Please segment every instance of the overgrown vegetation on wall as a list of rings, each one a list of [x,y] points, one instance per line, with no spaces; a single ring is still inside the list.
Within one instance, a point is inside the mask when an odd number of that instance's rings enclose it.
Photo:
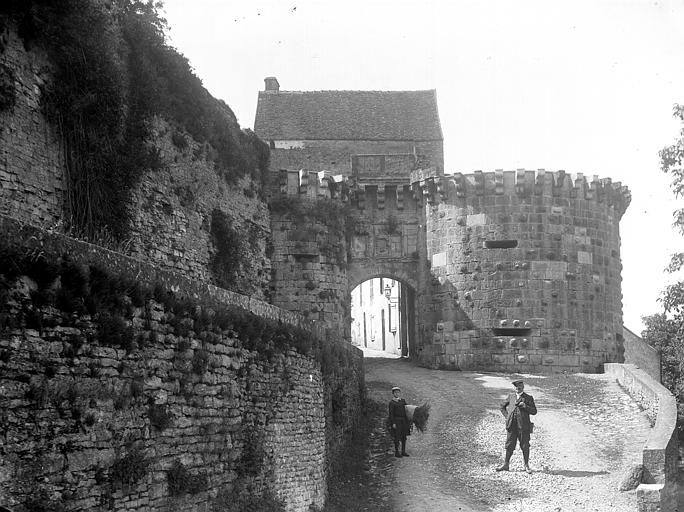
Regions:
[[[214,209],[211,216],[210,231],[214,251],[209,262],[209,266],[216,285],[247,295],[252,295],[258,285],[257,275],[258,267],[255,260],[260,257],[256,250],[259,246],[260,231],[254,224],[246,229],[241,230],[233,225],[233,220],[224,212],[218,209]]]
[[[191,331],[214,330],[219,333],[230,329],[241,342],[244,348],[256,351],[264,358],[289,350],[313,357],[320,362],[325,373],[335,373],[346,352],[336,349],[335,344],[327,344],[310,332],[298,327],[263,318],[238,307],[210,309],[198,307],[194,300],[177,296],[161,287],[146,287],[137,282],[111,276],[102,268],[95,266],[84,266],[71,262],[67,255],[55,263],[39,255],[20,256],[0,249],[0,300],[5,306],[7,295],[19,276],[27,276],[36,282],[38,288],[31,292],[32,304],[28,311],[16,317],[0,310],[0,331],[8,329],[29,328],[40,331],[44,328],[54,326],[53,319],[42,313],[43,309],[51,307],[70,314],[76,324],[80,315],[90,315],[98,323],[98,331],[92,336],[99,344],[131,350],[141,347],[146,341],[136,337],[130,321],[135,309],[145,306],[150,299],[173,312],[172,324],[176,333],[184,337]],[[201,361],[194,365],[202,368]]]
[[[288,196],[281,196],[269,201],[269,207],[275,215],[287,216],[298,225],[305,226],[308,221],[326,226],[328,230],[328,241],[346,241],[338,247],[346,248],[347,253],[336,254],[329,252],[333,245],[324,243],[320,245],[321,253],[331,257],[335,255],[341,264],[352,257],[349,252],[351,248],[351,239],[356,229],[355,217],[351,215],[351,208],[349,204],[330,200],[304,200],[298,197]]]
[[[77,264],[68,257],[52,258],[38,250],[27,252],[0,246],[0,339],[4,339],[0,357],[0,371],[5,372],[10,366],[16,371],[15,358],[34,358],[42,356],[20,354],[10,340],[19,339],[26,330],[36,329],[45,347],[68,334],[68,342],[58,343],[60,350],[35,362],[44,372],[24,376],[28,386],[25,399],[36,420],[58,410],[60,420],[50,429],[68,427],[88,433],[101,421],[103,399],[123,414],[141,414],[154,437],[177,425],[177,414],[167,404],[154,402],[146,382],[151,376],[134,364],[150,348],[173,352],[171,381],[178,379],[176,393],[190,411],[204,400],[193,391],[205,373],[215,371],[217,353],[214,347],[222,339],[231,354],[251,354],[235,371],[239,381],[248,387],[239,392],[233,384],[224,387],[226,396],[237,397],[263,382],[252,374],[258,369],[280,372],[265,395],[283,398],[296,382],[282,366],[283,359],[294,351],[319,361],[330,403],[333,426],[349,421],[343,410],[349,401],[340,383],[350,383],[355,367],[349,352],[335,343],[327,343],[304,329],[262,318],[244,310],[181,297],[160,286],[150,286],[112,275],[100,266]],[[262,430],[276,408],[269,408],[263,413],[246,409],[240,410],[240,421],[231,443],[239,455],[230,465],[237,477],[231,486],[222,489],[215,503],[217,510],[282,510],[282,503],[263,485],[270,465]],[[103,500],[111,502],[147,480],[154,464],[144,438],[134,434],[139,424],[119,440],[116,457],[93,476],[97,486],[106,490]],[[165,473],[170,497],[192,496],[205,492],[209,483],[207,472],[186,466],[179,458]],[[55,499],[54,486],[22,482],[23,503],[33,500],[48,511],[61,500],[70,500],[68,492]],[[201,435],[216,434],[215,427],[197,419]],[[106,385],[110,371],[126,384]],[[106,354],[104,366],[95,365],[93,353]],[[28,460],[22,463],[37,475],[43,470]],[[69,455],[74,447],[65,446],[58,449]],[[37,460],[55,455],[40,452]],[[98,352],[103,346],[108,352]]]
[[[52,65],[54,80],[43,90],[43,106],[48,118],[62,136],[65,147],[68,188],[65,214],[71,230],[90,239],[102,238],[104,233],[121,240],[127,233],[130,213],[127,206],[131,191],[145,170],[158,168],[162,163],[150,139],[149,121],[154,116],[162,116],[206,146],[205,156],[214,162],[217,172],[231,184],[244,175],[251,175],[258,184],[264,184],[268,173],[269,148],[249,130],[241,131],[231,110],[225,103],[210,96],[193,72],[187,60],[168,44],[164,34],[165,21],[159,14],[160,3],[140,0],[119,0],[112,2],[98,2],[94,0],[11,0],[0,5],[0,26],[10,18],[18,27],[20,36],[29,50],[35,46],[47,51]],[[0,107],[9,108],[13,100],[13,90],[6,90],[10,80],[4,70],[0,75]]]

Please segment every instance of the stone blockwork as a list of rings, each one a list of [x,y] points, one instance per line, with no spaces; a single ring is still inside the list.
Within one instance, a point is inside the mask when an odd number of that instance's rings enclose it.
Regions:
[[[678,473],[677,464],[678,456],[677,417],[677,406],[675,398],[668,390],[644,371],[631,364],[617,364],[611,363],[605,365],[605,372],[616,379],[646,412],[653,426],[643,450],[643,460],[644,472],[641,483],[637,488],[637,506],[639,512],[673,512],[677,510],[678,488]]]
[[[337,182],[314,173],[282,170],[279,176],[279,186],[271,198],[272,235],[274,240],[273,265],[273,303],[287,310],[300,312],[310,319],[342,333],[348,338],[351,320],[349,314],[350,293],[357,285],[371,278],[383,276],[398,280],[415,292],[419,287],[417,268],[420,248],[425,240],[419,223],[420,209],[408,186],[394,184],[386,185],[352,186],[348,180]]]
[[[51,306],[36,297],[63,296],[64,277],[49,285],[19,275],[7,281],[0,339],[0,400],[4,454],[0,467],[0,505],[13,507],[21,504],[46,507],[60,502],[69,510],[174,510],[184,508],[209,510],[237,488],[270,490],[290,511],[305,512],[324,503],[326,472],[335,454],[344,448],[359,412],[364,383],[360,351],[327,338],[325,344],[334,350],[320,362],[271,340],[244,334],[245,327],[216,329],[206,324],[206,314],[236,307],[252,311],[260,317],[307,327],[300,317],[259,301],[200,283],[185,277],[92,245],[2,218],[2,253],[59,262],[60,255],[69,255],[70,264],[93,274],[92,265],[109,270],[116,284],[120,278],[144,286],[158,285],[150,300],[128,298],[123,301],[125,320],[105,322],[107,318],[118,318],[116,311],[70,313],[61,309],[64,299]],[[168,294],[191,301],[165,303]],[[104,340],[115,340],[128,348],[108,345]],[[104,286],[109,290],[121,290],[120,284]]]
[[[273,238],[272,275],[272,303],[289,311],[296,311],[307,319],[348,338],[350,324],[347,291],[347,269],[346,212],[343,204],[333,200],[312,200],[295,196],[285,196],[272,202],[271,225]]]
[[[47,122],[41,111],[42,88],[50,78],[49,61],[45,55],[37,50],[27,51],[17,34],[15,27],[0,27],[0,79],[8,82],[8,86],[13,87],[13,101],[4,108],[0,108],[0,214],[11,215],[20,220],[46,226],[55,226],[61,223],[63,216],[63,205],[65,190],[64,158],[59,139],[53,128]]]
[[[410,153],[419,155],[424,162],[443,168],[443,150],[441,141],[370,141],[348,140],[298,140],[294,141],[280,141],[273,144],[271,148],[271,170],[277,172],[283,169],[300,169],[317,172],[324,170],[329,174],[334,175],[352,176],[352,155],[379,154],[403,154]]]
[[[420,306],[425,344],[420,356],[422,363],[432,367],[481,368],[510,371],[600,371],[602,363],[622,361],[622,330],[620,241],[618,223],[630,200],[628,189],[607,180],[588,180],[579,174],[574,179],[563,172],[509,171],[428,178],[412,184],[418,195],[424,198],[426,222],[426,264],[429,268],[427,297]]]

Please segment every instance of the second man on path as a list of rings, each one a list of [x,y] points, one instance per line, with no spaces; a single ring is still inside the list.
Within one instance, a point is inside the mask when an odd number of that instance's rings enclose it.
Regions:
[[[518,442],[523,453],[525,471],[528,473],[532,472],[529,465],[530,443],[530,436],[533,426],[530,420],[530,415],[535,415],[537,411],[533,396],[524,392],[524,384],[522,380],[517,380],[512,383],[515,388],[516,392],[509,394],[508,398],[502,403],[500,408],[502,413],[506,419],[506,424],[507,436],[505,446],[506,453],[504,465],[496,468],[496,471],[508,471],[510,460]],[[507,409],[511,406],[511,410]]]

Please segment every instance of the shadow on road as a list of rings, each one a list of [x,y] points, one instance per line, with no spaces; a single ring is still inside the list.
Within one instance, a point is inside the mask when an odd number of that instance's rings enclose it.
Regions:
[[[569,477],[589,477],[593,476],[606,475],[610,473],[607,471],[583,471],[561,470],[550,470],[546,472],[553,475]]]

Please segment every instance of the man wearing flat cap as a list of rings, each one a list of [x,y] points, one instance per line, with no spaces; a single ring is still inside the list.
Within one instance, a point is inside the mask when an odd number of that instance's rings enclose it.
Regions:
[[[389,401],[389,412],[388,423],[393,434],[395,450],[395,457],[407,457],[406,448],[406,440],[409,433],[409,423],[406,411],[406,401],[400,396],[401,392],[400,388],[396,386],[392,388],[393,399]],[[398,450],[401,442],[401,452]]]
[[[524,392],[524,383],[521,379],[511,382],[515,388],[515,393],[511,393],[501,405],[500,409],[506,420],[506,424],[507,436],[505,445],[506,455],[505,461],[503,465],[496,468],[496,471],[508,471],[511,457],[518,442],[523,453],[525,472],[532,473],[529,464],[530,436],[533,426],[529,416],[537,413],[536,405],[532,396]]]

